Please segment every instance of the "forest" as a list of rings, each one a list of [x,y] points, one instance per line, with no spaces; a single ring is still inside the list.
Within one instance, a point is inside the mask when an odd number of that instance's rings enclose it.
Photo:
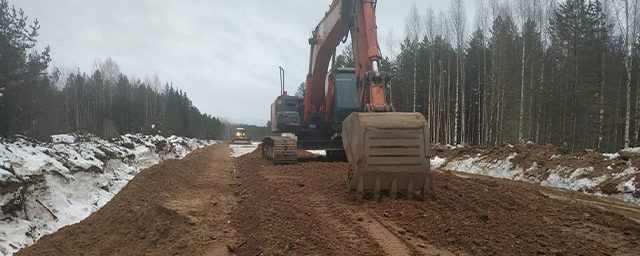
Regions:
[[[49,135],[73,132],[88,132],[107,138],[120,134],[136,133],[185,136],[203,139],[222,139],[224,131],[224,125],[219,118],[200,112],[192,103],[184,92],[168,83],[162,84],[157,76],[143,80],[124,75],[116,63],[110,58],[103,61],[96,61],[94,70],[88,73],[78,69],[64,74],[57,67],[51,67],[50,47],[40,52],[35,49],[40,26],[37,20],[30,22],[24,12],[9,5],[8,0],[1,0],[0,5],[0,136],[5,137],[16,134],[20,134],[34,138],[47,139]]]
[[[423,13],[414,6],[406,16],[404,36],[398,39],[389,31],[382,68],[393,75],[387,93],[388,101],[399,111],[420,112],[430,121],[432,142],[444,144],[462,144],[488,146],[529,141],[539,144],[551,143],[572,152],[586,149],[600,151],[616,151],[625,147],[640,145],[640,89],[639,68],[640,0],[568,0],[564,1],[546,0],[476,0],[476,12],[473,20],[469,20],[465,11],[465,0],[452,0],[449,9],[436,14],[430,7]],[[352,66],[351,47],[347,47],[336,59],[337,66]]]
[[[432,143],[490,146],[527,141],[539,144],[551,143],[573,152],[582,150],[615,151],[625,147],[640,146],[640,38],[640,0],[476,0],[476,13],[467,15],[465,5],[471,1],[451,0],[450,8],[436,13],[430,8],[422,11],[413,6],[406,17],[403,37],[397,37],[390,30],[384,43],[382,69],[393,75],[387,91],[388,100],[397,111],[420,112],[430,121]],[[140,79],[124,75],[112,59],[97,61],[90,72],[76,70],[63,72],[51,66],[50,47],[36,51],[39,24],[37,20],[29,21],[22,10],[16,10],[5,0],[0,1],[0,136],[20,134],[36,138],[46,138],[52,134],[84,131],[107,137],[125,133],[142,133],[219,139],[227,136],[228,130],[220,119],[201,112],[193,105],[185,93],[171,84],[160,82],[158,77]],[[347,47],[337,58],[337,66],[353,66],[352,47]]]

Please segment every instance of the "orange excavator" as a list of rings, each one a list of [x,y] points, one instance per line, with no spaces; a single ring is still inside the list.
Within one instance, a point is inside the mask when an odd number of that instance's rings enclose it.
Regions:
[[[402,196],[410,199],[417,194],[422,198],[431,191],[429,125],[421,113],[395,113],[393,107],[387,104],[385,90],[391,76],[380,70],[381,52],[378,42],[375,12],[377,0],[333,0],[329,10],[311,33],[310,43],[310,59],[304,99],[288,95],[284,90],[284,70],[281,69],[281,93],[271,106],[271,130],[275,135],[264,138],[262,149],[263,156],[276,164],[291,164],[297,162],[297,149],[316,150],[326,150],[329,158],[345,156],[349,161],[348,185],[357,200],[372,197],[377,201],[383,193],[395,198]],[[347,41],[349,32],[352,40],[354,68],[335,68],[336,46]],[[284,132],[296,136],[281,136]]]

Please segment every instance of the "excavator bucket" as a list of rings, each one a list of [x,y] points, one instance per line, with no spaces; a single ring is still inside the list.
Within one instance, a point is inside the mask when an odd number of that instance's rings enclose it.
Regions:
[[[345,119],[342,126],[342,139],[350,167],[348,183],[351,191],[356,193],[356,199],[360,200],[366,195],[372,195],[374,200],[378,200],[382,192],[388,192],[391,198],[396,198],[399,194],[404,195],[409,199],[413,198],[414,193],[420,193],[422,198],[431,191],[432,183],[432,176],[430,172],[430,145],[428,121],[419,113],[400,113],[396,112],[384,113],[361,113],[355,112]]]

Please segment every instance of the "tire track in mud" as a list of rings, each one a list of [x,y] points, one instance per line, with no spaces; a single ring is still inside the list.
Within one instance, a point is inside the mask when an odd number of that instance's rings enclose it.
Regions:
[[[391,255],[400,255],[404,249],[407,253],[411,251],[411,255],[419,255],[434,256],[439,255],[443,256],[468,255],[463,252],[458,252],[454,253],[446,250],[441,249],[427,242],[425,237],[421,235],[416,235],[417,239],[410,237],[414,231],[400,228],[391,221],[386,221],[382,217],[372,213],[360,213],[361,216],[365,215],[373,220],[367,222],[371,227],[371,233],[378,233],[379,238],[375,238],[380,243],[387,243],[390,250],[385,250]],[[410,255],[408,254],[401,254],[404,255]]]
[[[364,227],[367,231],[383,249],[388,255],[408,256],[413,254],[407,246],[406,241],[401,240],[400,238],[393,233],[390,229],[385,226],[375,218],[368,214],[364,212],[359,212],[354,214],[360,222],[360,225]]]
[[[338,235],[345,240],[351,243],[357,243],[364,242],[362,234],[358,234],[358,231],[353,228],[353,225],[349,226],[350,223],[346,224],[341,221],[342,220],[341,216],[338,216],[342,210],[335,205],[330,204],[326,198],[317,195],[310,198],[315,210],[331,229],[335,230]],[[330,207],[334,209],[334,212],[329,209]]]
[[[315,165],[319,163],[300,163],[293,165],[273,165],[256,156],[248,155],[236,161],[240,185],[235,191],[243,200],[234,211],[233,222],[244,240],[243,245],[235,253],[239,255],[282,255],[286,254],[301,255],[384,255],[382,248],[371,238],[365,229],[354,223],[356,221],[345,210],[332,194],[326,188],[327,183],[313,180],[314,175],[307,175],[310,170],[308,165]]]

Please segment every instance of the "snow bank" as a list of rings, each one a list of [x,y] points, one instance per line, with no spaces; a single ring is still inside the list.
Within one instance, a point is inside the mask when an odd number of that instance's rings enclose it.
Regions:
[[[230,149],[231,149],[230,153],[231,157],[239,157],[243,155],[251,153],[255,150],[256,150],[260,142],[254,142],[250,145],[249,145],[230,144]]]
[[[9,255],[33,243],[46,234],[52,233],[64,226],[79,222],[104,205],[138,173],[143,169],[167,159],[181,158],[193,150],[216,142],[204,141],[173,136],[166,138],[160,136],[126,135],[110,140],[104,140],[89,134],[65,134],[52,136],[52,143],[35,142],[23,137],[0,141],[0,205],[2,210],[0,214],[0,254]]]
[[[455,171],[508,179],[525,181],[540,184],[544,186],[563,188],[595,195],[609,196],[640,204],[640,190],[637,186],[636,178],[640,173],[637,167],[631,166],[633,161],[625,161],[620,153],[626,152],[640,154],[640,148],[624,149],[619,153],[609,154],[602,154],[602,162],[597,163],[600,167],[589,166],[583,167],[567,166],[562,164],[569,158],[582,159],[578,156],[553,154],[544,165],[534,161],[530,166],[520,166],[512,161],[518,154],[514,152],[507,156],[497,157],[489,156],[487,152],[472,155],[468,154],[451,159],[442,167],[444,160],[438,157],[432,158],[432,168],[442,168]]]

